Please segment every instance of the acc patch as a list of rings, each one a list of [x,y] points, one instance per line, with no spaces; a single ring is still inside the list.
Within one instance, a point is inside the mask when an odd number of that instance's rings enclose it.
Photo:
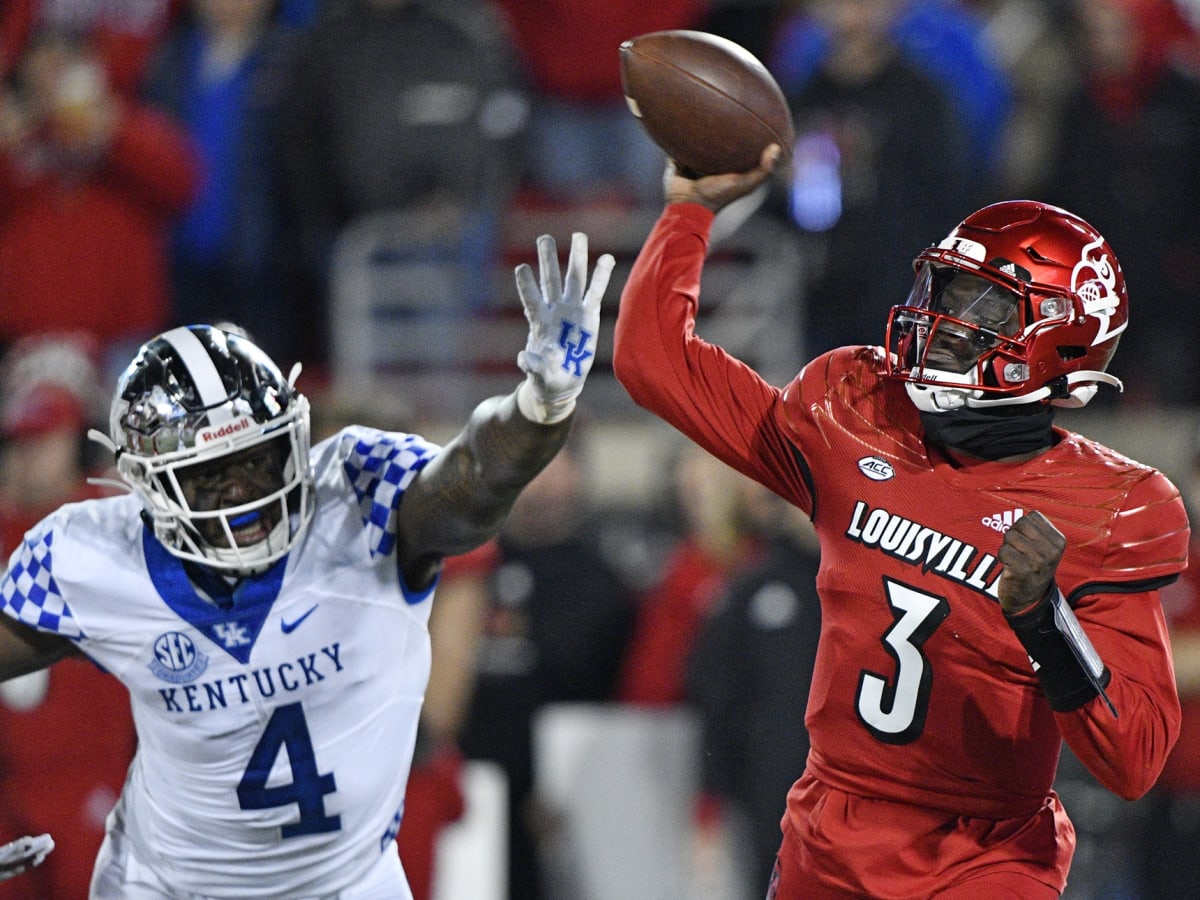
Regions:
[[[890,480],[895,474],[894,468],[885,460],[876,456],[868,456],[858,460],[857,465],[860,471],[871,480],[880,481]]]

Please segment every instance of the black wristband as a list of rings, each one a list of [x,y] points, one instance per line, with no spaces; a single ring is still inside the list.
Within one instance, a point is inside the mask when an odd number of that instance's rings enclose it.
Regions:
[[[1014,616],[1005,616],[1006,620],[1032,660],[1044,693],[1052,709],[1057,712],[1068,712],[1079,708],[1096,696],[1102,696],[1115,717],[1117,712],[1104,691],[1112,676],[1099,657],[1058,587],[1052,583],[1046,595],[1032,608]]]

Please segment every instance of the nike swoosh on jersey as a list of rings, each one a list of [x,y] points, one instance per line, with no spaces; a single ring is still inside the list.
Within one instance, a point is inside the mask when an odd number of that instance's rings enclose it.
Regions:
[[[281,628],[284,634],[288,634],[292,632],[302,624],[317,608],[319,604],[315,604],[298,618],[291,622],[281,619]]]

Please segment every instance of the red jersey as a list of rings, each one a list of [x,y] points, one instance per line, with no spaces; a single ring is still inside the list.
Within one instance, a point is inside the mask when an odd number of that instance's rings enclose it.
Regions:
[[[1165,765],[1158,784],[1161,789],[1173,794],[1200,794],[1200,694],[1193,691],[1181,694],[1182,716],[1180,736]],[[1195,638],[1200,635],[1200,541],[1194,541],[1189,556],[1189,567],[1180,580],[1163,592],[1163,604],[1169,628],[1174,635]]]
[[[745,365],[692,331],[712,214],[696,204],[669,205],[649,237],[624,289],[616,331],[614,369],[635,402],[661,417],[722,460],[810,513],[820,539],[821,634],[806,717],[812,747],[807,772],[825,785],[849,794],[986,819],[1028,819],[1056,806],[1051,789],[1063,738],[1100,781],[1120,796],[1134,799],[1152,786],[1178,733],[1180,715],[1164,618],[1156,591],[1185,568],[1189,531],[1179,492],[1163,475],[1079,435],[1056,428],[1057,445],[1029,462],[958,465],[923,440],[919,417],[900,382],[885,378],[882,347],[843,348],[815,359],[783,390],[768,384]],[[1005,621],[996,596],[1002,533],[1024,513],[1041,511],[1068,539],[1056,580],[1112,676],[1106,690],[1119,715],[1115,717],[1099,697],[1066,714],[1051,711],[1026,652]],[[1055,843],[1052,827],[1042,850],[1044,866],[1064,878],[1072,847]],[[1069,822],[1056,829],[1070,842]]]

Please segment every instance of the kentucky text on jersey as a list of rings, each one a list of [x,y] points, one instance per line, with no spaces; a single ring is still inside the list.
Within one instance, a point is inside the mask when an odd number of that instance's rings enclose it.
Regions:
[[[177,713],[209,711],[228,708],[229,704],[247,704],[254,698],[271,698],[279,691],[292,692],[324,680],[329,675],[339,673],[345,669],[340,659],[340,643],[335,643],[291,662],[284,662],[274,666],[255,669],[248,673],[231,675],[223,679],[169,688],[158,688],[167,712]]]
[[[869,547],[874,547],[893,557],[955,582],[998,601],[998,582],[1002,567],[993,555],[981,552],[970,544],[882,508],[871,509],[865,501],[857,501],[849,525],[845,533],[848,538]]]

